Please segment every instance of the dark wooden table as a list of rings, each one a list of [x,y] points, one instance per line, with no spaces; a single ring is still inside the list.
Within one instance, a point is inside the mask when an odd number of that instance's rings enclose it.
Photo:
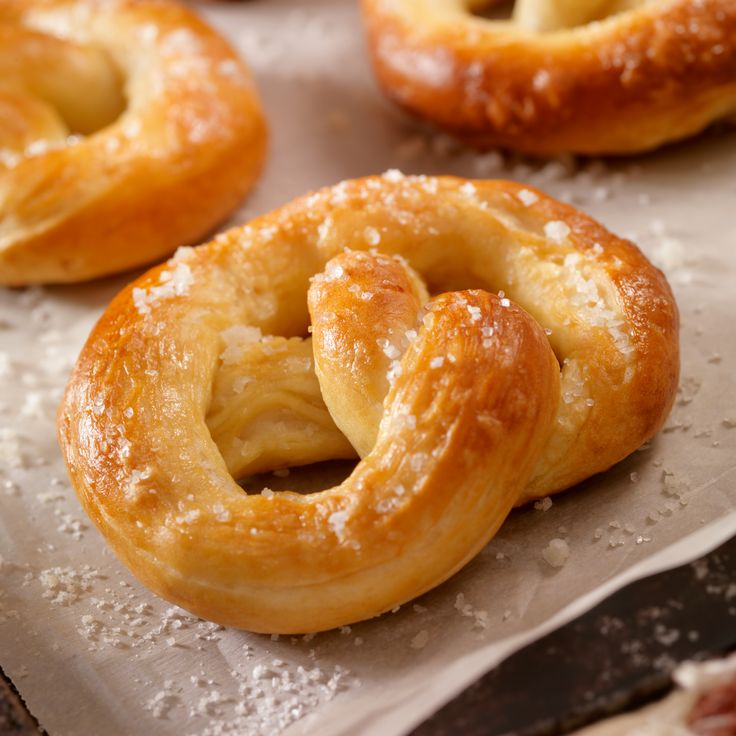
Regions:
[[[34,718],[30,714],[15,688],[0,667],[0,736],[37,736],[44,733]]]

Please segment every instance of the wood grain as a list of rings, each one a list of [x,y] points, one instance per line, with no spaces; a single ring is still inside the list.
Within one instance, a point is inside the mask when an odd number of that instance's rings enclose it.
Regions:
[[[45,733],[41,728],[25,706],[16,689],[0,668],[0,733],[4,736],[37,736]]]

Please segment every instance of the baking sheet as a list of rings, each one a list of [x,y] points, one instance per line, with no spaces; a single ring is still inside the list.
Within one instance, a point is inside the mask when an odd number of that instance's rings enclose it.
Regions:
[[[256,73],[272,127],[272,154],[259,188],[232,220],[240,223],[308,190],[346,178],[399,168],[408,173],[451,173],[474,177],[506,177],[530,182],[589,211],[615,232],[633,238],[666,271],[676,292],[682,315],[683,374],[678,402],[664,431],[653,442],[609,472],[556,499],[547,511],[530,508],[515,512],[483,553],[452,580],[393,614],[314,637],[268,637],[225,629],[198,620],[147,593],[115,559],[83,514],[66,479],[55,442],[53,417],[66,376],[91,326],[111,297],[134,273],[84,286],[0,291],[0,663],[51,736],[98,733],[117,734],[402,734],[513,649],[575,615],[630,578],[696,556],[736,532],[736,393],[734,328],[736,251],[732,211],[736,197],[736,133],[724,129],[649,156],[617,162],[558,160],[546,163],[465,151],[444,136],[431,133],[392,108],[375,88],[362,44],[356,6],[351,0],[258,0],[198,6],[241,49]],[[541,553],[554,537],[567,540],[572,554],[563,568],[551,568]]]

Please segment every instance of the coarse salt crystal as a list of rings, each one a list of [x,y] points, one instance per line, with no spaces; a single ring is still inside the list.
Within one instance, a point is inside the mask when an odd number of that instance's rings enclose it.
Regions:
[[[428,630],[420,630],[412,639],[410,644],[411,648],[416,649],[421,649],[425,647],[429,640],[430,636]]]
[[[225,508],[222,504],[218,503],[213,506],[213,511],[215,515],[216,520],[222,522],[226,522],[231,519],[231,515],[230,511]]]
[[[411,455],[409,459],[410,465],[412,469],[416,472],[422,471],[428,460],[428,454],[423,452],[418,452]]]
[[[332,513],[328,518],[328,525],[338,539],[338,540],[343,541],[345,530],[345,526],[348,516],[348,512],[345,510],[341,510]]]
[[[249,346],[261,340],[263,336],[260,328],[251,326],[241,325],[236,325],[222,331],[220,335],[225,345],[224,349],[220,356],[224,365],[234,364],[241,360]]]
[[[539,500],[534,503],[534,509],[545,512],[551,508],[553,504],[552,499],[548,496]]]
[[[489,619],[487,611],[475,608],[468,602],[467,602],[463,593],[458,593],[455,602],[454,606],[462,615],[473,619],[473,626],[478,627],[483,629],[487,628]]]
[[[383,178],[391,182],[401,182],[404,178],[404,174],[400,170],[396,169],[390,169],[383,173]]]
[[[381,240],[381,236],[378,230],[374,227],[369,226],[364,229],[364,237],[368,245],[373,246],[377,246]]]
[[[172,271],[167,270],[160,273],[160,284],[146,289],[134,288],[132,292],[133,303],[140,315],[145,316],[151,313],[151,307],[159,303],[161,299],[187,295],[194,280],[191,269],[186,263],[178,262]]]
[[[176,521],[180,523],[184,523],[189,524],[196,520],[200,515],[200,511],[197,509],[191,509],[180,516],[176,517]]]
[[[344,275],[344,269],[341,265],[331,262],[327,267],[325,271],[324,278],[325,281],[333,281],[341,279]]]
[[[466,197],[471,198],[475,196],[477,192],[476,191],[476,187],[470,182],[465,182],[460,188],[460,192]]]
[[[384,338],[379,338],[376,342],[382,350],[385,355],[390,359],[394,360],[398,358],[401,354],[399,350],[390,342]]]
[[[571,233],[570,227],[564,221],[550,221],[545,224],[544,228],[544,232],[547,237],[555,242],[562,243]]]
[[[532,83],[535,90],[543,90],[550,84],[551,76],[550,72],[546,69],[543,68],[536,71],[533,78]]]
[[[399,360],[394,360],[389,364],[389,368],[387,372],[387,379],[390,385],[393,385],[395,381],[402,373],[402,369],[401,364]]]
[[[538,202],[539,198],[537,194],[530,190],[526,189],[521,189],[517,194],[518,199],[521,201],[524,206],[528,207]]]
[[[558,538],[551,540],[542,553],[544,560],[551,566],[557,568],[563,567],[567,561],[570,555],[570,550],[567,542]]]

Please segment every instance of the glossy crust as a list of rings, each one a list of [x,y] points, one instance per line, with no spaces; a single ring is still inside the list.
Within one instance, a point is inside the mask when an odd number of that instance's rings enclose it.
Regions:
[[[163,257],[184,243],[196,242],[232,211],[252,185],[261,168],[266,148],[266,130],[262,111],[249,71],[221,37],[185,8],[167,0],[0,0],[0,109],[10,122],[0,134],[0,283],[12,285],[46,282],[74,282],[127,269]]]
[[[307,633],[370,617],[412,598],[447,578],[483,546],[514,504],[570,486],[620,460],[658,431],[672,404],[679,370],[676,305],[664,278],[631,243],[618,239],[578,211],[511,182],[407,177],[391,171],[384,176],[346,182],[291,203],[147,273],[114,300],[90,336],[70,380],[59,414],[59,438],[72,480],[86,510],[127,565],[155,592],[205,618],[255,631]],[[327,405],[364,457],[342,485],[310,496],[286,493],[245,495],[232,476],[352,454],[322,402],[311,359],[312,352]],[[345,247],[376,254],[343,253]],[[355,385],[364,398],[349,398]]]
[[[714,121],[736,113],[736,5],[730,0],[642,0],[612,4],[626,8],[599,22],[586,22],[585,8],[603,3],[583,0],[566,4],[580,7],[567,28],[546,21],[544,13],[564,2],[548,0],[516,0],[519,11],[514,21],[492,21],[471,15],[462,0],[362,0],[362,9],[375,71],[385,92],[399,104],[481,148],[499,146],[542,155],[566,152],[589,154],[625,154],[645,151],[696,133]]]

